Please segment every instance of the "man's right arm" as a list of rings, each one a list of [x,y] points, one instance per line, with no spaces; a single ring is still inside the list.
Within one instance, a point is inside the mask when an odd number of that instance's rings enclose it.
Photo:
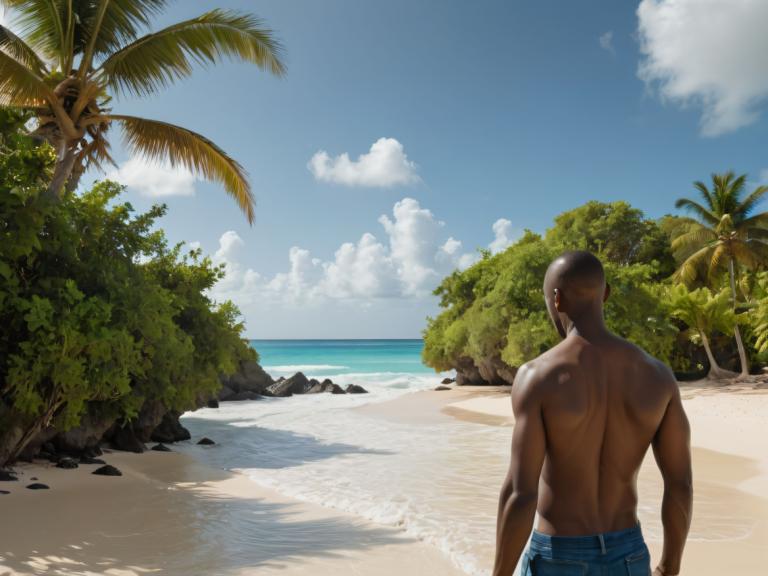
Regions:
[[[653,451],[664,482],[664,492],[662,504],[662,519],[664,531],[664,541],[662,557],[654,574],[656,576],[670,576],[679,574],[683,551],[690,525],[693,499],[689,422],[684,411],[677,383],[670,373],[672,395],[661,423],[653,439]]]

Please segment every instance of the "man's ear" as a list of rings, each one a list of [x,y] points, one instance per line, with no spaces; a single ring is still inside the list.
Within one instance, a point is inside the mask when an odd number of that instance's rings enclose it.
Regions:
[[[556,310],[561,313],[561,293],[559,289],[555,288],[553,292],[554,292],[553,302]]]
[[[603,298],[603,302],[606,302],[610,296],[611,292],[611,288],[610,284],[606,283],[605,291],[604,294]]]

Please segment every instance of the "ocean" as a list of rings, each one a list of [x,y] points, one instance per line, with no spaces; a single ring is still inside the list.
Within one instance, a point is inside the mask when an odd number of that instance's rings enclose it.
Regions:
[[[447,374],[437,374],[421,363],[422,340],[260,340],[251,342],[260,355],[260,363],[273,377],[288,376],[300,370],[309,377],[328,378],[340,384],[356,383],[365,387],[370,394],[338,396],[328,394],[265,399],[251,402],[222,403],[220,409],[204,409],[185,415],[182,421],[196,437],[207,435],[219,442],[216,450],[195,451],[195,456],[216,467],[242,471],[255,482],[291,497],[350,512],[381,524],[396,526],[408,534],[438,548],[469,575],[486,575],[490,573],[495,537],[495,519],[498,491],[508,464],[510,429],[464,422],[445,417],[417,421],[383,419],[358,408],[416,391],[434,388]],[[311,540],[311,533],[295,536]]]

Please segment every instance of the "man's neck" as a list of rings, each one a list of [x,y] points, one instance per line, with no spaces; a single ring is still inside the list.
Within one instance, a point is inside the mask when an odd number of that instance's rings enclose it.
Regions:
[[[571,319],[571,324],[567,333],[568,337],[575,336],[579,337],[590,342],[595,342],[604,340],[611,335],[605,324],[602,312],[596,313],[590,312],[582,315],[579,318]]]

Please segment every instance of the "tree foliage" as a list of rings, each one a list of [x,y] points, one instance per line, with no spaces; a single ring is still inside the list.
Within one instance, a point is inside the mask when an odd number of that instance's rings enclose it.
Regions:
[[[63,431],[75,425],[93,402],[128,420],[136,416],[144,402],[155,399],[171,410],[189,410],[218,390],[220,374],[233,372],[240,361],[254,354],[241,337],[242,327],[232,303],[214,304],[206,294],[224,272],[198,251],[184,253],[181,246],[168,247],[162,231],[154,226],[166,209],[160,205],[143,214],[135,214],[130,204],[119,203],[120,186],[110,182],[99,183],[82,195],[66,194],[60,203],[46,198],[43,174],[51,169],[54,157],[48,145],[36,145],[23,131],[24,116],[0,109],[2,155],[0,161],[0,325],[0,465],[15,455],[38,430],[52,423]]]

